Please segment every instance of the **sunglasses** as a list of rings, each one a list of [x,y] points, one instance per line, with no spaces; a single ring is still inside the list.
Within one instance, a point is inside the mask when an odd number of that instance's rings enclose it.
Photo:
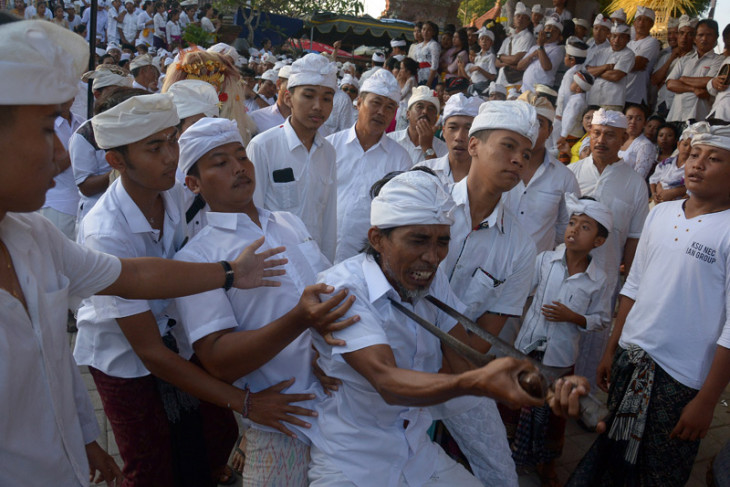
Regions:
[[[342,88],[342,91],[353,94],[358,94],[358,90],[354,88]]]

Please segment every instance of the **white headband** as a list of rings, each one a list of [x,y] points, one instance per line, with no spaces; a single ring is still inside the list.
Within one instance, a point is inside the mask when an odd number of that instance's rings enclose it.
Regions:
[[[679,20],[678,18],[670,17],[667,22],[667,29],[669,29],[678,28],[679,24]]]
[[[697,145],[706,145],[730,151],[730,126],[709,126],[710,132],[708,133],[699,133],[693,136],[692,139],[691,146],[693,147]]]
[[[92,125],[97,145],[102,149],[111,149],[137,142],[164,129],[175,126],[180,122],[171,94],[152,94],[137,96],[130,98],[110,109],[92,118]]]
[[[584,92],[588,92],[592,88],[593,84],[586,79],[585,79],[583,74],[579,71],[573,75],[573,80]]]
[[[656,17],[656,15],[653,9],[647,7],[641,6],[637,6],[637,8],[636,13],[634,18],[641,17],[639,16],[644,16],[649,18],[653,21]]]
[[[413,170],[399,174],[386,183],[371,203],[370,222],[372,226],[384,229],[410,225],[429,225],[442,224],[449,225],[453,224],[452,212],[456,205],[450,195],[436,176],[419,170]]]
[[[627,127],[627,121],[625,115],[620,112],[601,108],[594,112],[592,119],[592,125],[600,125],[609,126],[626,129]]]
[[[688,15],[682,15],[679,20],[678,23],[678,29],[681,29],[686,27],[690,27],[694,29],[695,29],[698,21],[695,19],[690,18]]]
[[[551,26],[557,28],[562,34],[563,28],[563,23],[551,17],[544,23],[545,27]]]
[[[574,24],[575,25],[579,25],[585,28],[586,29],[590,29],[591,27],[590,23],[586,20],[581,18],[573,18],[572,20]]]
[[[288,80],[288,89],[302,85],[324,86],[337,90],[337,66],[329,61],[326,57],[319,54],[310,53],[294,62],[291,66],[291,70]]]
[[[584,58],[587,57],[588,51],[589,50],[580,49],[566,42],[565,46],[566,54],[573,57],[580,57]]]
[[[396,47],[405,47],[406,45],[406,41],[401,39],[394,39],[390,41],[390,43],[391,47],[395,48]]]
[[[566,205],[569,215],[578,214],[582,214],[594,219],[610,232],[613,230],[613,220],[611,210],[605,205],[597,201],[584,199],[580,199],[573,193],[565,193],[565,199]]]
[[[697,122],[687,127],[682,133],[679,140],[682,141],[686,139],[691,139],[695,136],[704,133],[710,133],[710,126],[707,122],[701,121],[703,122]]]
[[[225,43],[217,43],[206,50],[209,52],[216,53],[227,56],[233,59],[234,63],[239,59],[240,55],[234,47],[229,45]]]
[[[506,87],[501,84],[497,83],[494,81],[492,81],[489,86],[488,93],[491,94],[496,93],[500,93],[506,96],[507,92]]]
[[[482,130],[497,129],[509,130],[525,137],[534,145],[538,135],[539,125],[536,109],[532,105],[519,101],[499,101],[495,100],[484,103],[480,106],[479,112],[472,124],[469,134],[471,136]]]
[[[621,20],[625,22],[627,17],[625,12],[623,8],[619,8],[619,9],[612,13],[610,16],[611,19],[616,19]]]
[[[478,115],[481,104],[485,102],[478,96],[472,97],[468,97],[461,93],[457,93],[449,98],[444,107],[443,114],[443,118],[444,122],[453,116],[460,116],[475,117]]]
[[[28,20],[8,23],[0,26],[0,77],[2,81],[0,92],[0,105],[48,105],[64,103],[74,98],[78,92],[79,78],[88,65],[89,53],[88,45],[84,39],[71,31],[46,20]]]
[[[397,81],[391,72],[385,69],[379,69],[369,77],[365,81],[359,90],[364,93],[372,93],[390,98],[397,103],[400,101],[400,88]]]
[[[529,17],[531,12],[527,9],[523,2],[519,1],[521,2],[517,2],[514,13],[514,15],[525,15]]]
[[[207,117],[215,117],[219,116],[219,100],[217,90],[209,83],[201,80],[189,79],[178,81],[171,85],[166,93],[172,95],[180,120],[194,115],[203,114]]]
[[[534,107],[538,116],[542,116],[549,120],[552,124],[554,122],[555,114],[555,109],[551,102],[547,98],[540,96],[528,90],[521,94],[518,98],[518,100],[526,103]]]
[[[612,26],[612,22],[601,14],[598,14],[593,24],[595,26],[601,26],[606,28],[610,30]]]
[[[181,135],[179,139],[180,158],[178,164],[178,168],[183,174],[187,175],[190,169],[202,157],[211,150],[226,144],[237,142],[244,146],[243,141],[236,122],[225,118],[202,118],[196,122]]]
[[[621,34],[630,35],[630,28],[628,25],[624,24],[615,24],[611,29],[611,33],[614,34]]]
[[[408,102],[407,109],[410,109],[411,106],[419,101],[423,101],[428,102],[432,104],[436,107],[436,111],[439,112],[440,110],[440,103],[436,93],[431,89],[427,86],[417,86],[412,88],[412,93],[410,97]]]
[[[346,85],[347,84],[359,89],[359,84],[358,80],[348,73],[344,75],[341,81],[340,86]]]
[[[493,32],[485,27],[482,27],[477,31],[478,37],[487,37],[491,39],[493,41],[495,40],[495,36]]]

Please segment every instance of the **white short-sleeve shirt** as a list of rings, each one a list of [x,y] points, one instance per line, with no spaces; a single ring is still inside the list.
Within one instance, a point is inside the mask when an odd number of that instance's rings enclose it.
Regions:
[[[121,264],[117,258],[81,247],[64,236],[46,219],[36,214],[22,214],[8,213],[0,222],[0,237],[7,247],[28,307],[28,313],[19,301],[3,290],[0,294],[3,324],[0,328],[0,422],[2,437],[0,444],[0,485],[14,486],[34,484],[41,485],[89,486],[89,471],[85,445],[95,440],[99,431],[91,402],[72,356],[66,331],[67,312],[81,300],[111,285],[120,276]]]
[[[76,217],[78,210],[80,194],[75,182],[74,177],[73,168],[70,166],[54,178],[55,186],[47,191],[46,196],[46,200],[43,207],[50,207],[62,213]],[[60,116],[54,121],[55,132],[64,147],[68,149],[69,140],[74,131],[80,126],[80,122],[72,113],[71,118],[71,122]]]
[[[593,86],[587,94],[587,101],[588,105],[617,105],[624,106],[626,99],[626,94],[628,79],[628,75],[616,82],[607,80],[600,77],[596,78]],[[633,52],[627,47],[620,51],[616,51],[609,49],[598,52],[592,60],[591,66],[598,66],[606,64],[614,64],[614,69],[626,73],[630,73],[633,68],[635,57]]]
[[[621,293],[636,301],[627,317],[619,342],[619,346],[637,345],[647,352],[653,360],[679,382],[694,389],[701,389],[710,369],[717,345],[730,349],[730,322],[727,317],[730,303],[730,210],[686,218],[682,200],[658,204],[648,216],[632,268]]]
[[[657,154],[657,147],[642,133],[635,139],[625,151],[619,151],[618,155],[640,175],[644,178],[647,177],[656,160]]]
[[[697,51],[693,51],[679,59],[667,76],[667,80],[676,80],[682,77],[712,77],[716,76],[725,58],[712,50],[706,53],[700,58]],[[690,120],[701,121],[705,119],[711,110],[711,100],[699,98],[692,92],[675,93],[666,121],[679,121],[684,122]]]
[[[408,134],[408,128],[390,133],[386,135],[394,140],[407,151],[413,164],[416,164],[425,161],[425,155],[423,149],[419,146],[414,145]],[[432,143],[432,147],[435,152],[437,157],[442,157],[448,154],[448,149],[445,142],[434,136]]]
[[[466,64],[465,71],[470,74],[470,79],[473,84],[478,83],[487,82],[488,78],[478,70],[471,70],[470,67],[478,67],[491,74],[496,75],[497,71],[495,64],[496,56],[490,51],[486,53],[479,52],[475,58],[474,64]]]
[[[504,205],[515,217],[521,226],[532,238],[536,246],[537,252],[552,250],[558,244],[563,242],[565,230],[570,216],[566,210],[564,195],[569,192],[579,194],[580,190],[574,174],[566,167],[546,151],[543,161],[526,186],[522,180],[511,190],[503,196]]]
[[[79,128],[69,139],[69,156],[71,161],[75,183],[78,186],[91,176],[95,176],[108,173],[111,169],[105,158],[106,151],[95,146],[95,142],[92,125],[90,119],[83,124]],[[79,222],[93,207],[104,192],[89,196],[83,195],[79,190],[80,195],[79,210]]]
[[[333,261],[337,240],[337,178],[336,153],[331,143],[317,133],[310,151],[304,146],[287,120],[284,124],[280,125],[254,137],[247,147],[247,154],[254,164],[256,171],[256,186],[254,197],[257,206],[273,211],[288,211],[300,218],[327,258]]]
[[[726,89],[723,91],[719,92],[712,87],[712,79],[707,84],[707,88],[710,95],[715,97],[715,99],[711,109],[709,117],[715,118],[730,122],[730,89]],[[725,58],[722,64],[730,64],[730,58]]]
[[[347,342],[345,346],[328,346],[319,335],[313,333],[313,341],[320,356],[317,362],[327,375],[341,379],[343,383],[337,392],[317,403],[319,436],[312,439],[313,443],[326,454],[348,479],[356,485],[396,486],[402,474],[409,485],[424,485],[434,472],[437,447],[425,433],[433,421],[429,409],[387,404],[371,384],[347,363],[343,355],[375,345],[387,345],[392,349],[397,367],[431,373],[437,372],[442,364],[441,348],[437,338],[394,308],[388,299],[394,299],[448,333],[456,322],[425,300],[420,300],[414,305],[402,301],[374,260],[363,253],[340,263],[319,275],[319,280],[340,289],[346,288],[357,298],[346,316],[360,315],[360,322],[332,335]],[[459,310],[463,309],[442,272],[438,270],[428,292]]]
[[[447,151],[447,154],[441,157],[425,160],[415,164],[414,167],[418,166],[431,168],[446,187],[450,190],[455,182],[453,176],[449,160],[449,155]]]
[[[648,94],[649,79],[660,52],[661,46],[660,42],[655,38],[650,35],[640,40],[632,40],[628,43],[627,47],[633,51],[636,57],[641,57],[646,58],[648,62],[644,70],[632,72],[629,72],[626,78],[628,79],[627,86],[626,101],[631,103],[640,104],[648,104],[649,99]]]
[[[650,184],[662,184],[663,189],[675,188],[684,185],[685,173],[685,166],[678,167],[678,156],[671,156],[657,165],[654,173],[650,176],[649,181]]]
[[[367,233],[370,226],[370,189],[373,184],[392,171],[405,171],[414,166],[407,151],[384,133],[378,143],[364,151],[356,135],[355,126],[348,129],[332,135],[326,138],[335,148],[337,160],[337,247],[334,262],[338,262],[355,255],[361,250],[367,238]]]
[[[257,126],[258,132],[260,134],[278,125],[283,124],[286,120],[282,115],[276,102],[270,106],[253,111],[248,114]]]
[[[552,68],[547,71],[543,69],[538,58],[534,58],[525,70],[522,79],[522,91],[535,91],[534,84],[541,84],[549,86],[554,85],[556,73],[562,62],[565,55],[565,48],[557,43],[551,43],[544,46],[545,51],[551,62]],[[539,46],[533,45],[528,51],[526,57],[539,49]]]
[[[326,137],[340,131],[351,127],[356,121],[357,112],[349,95],[340,89],[336,89],[333,101],[333,109],[325,123],[320,127],[319,132],[323,137]]]
[[[171,189],[162,193],[165,209],[165,217],[162,235],[151,227],[148,221],[124,188],[121,179],[117,179],[81,223],[79,228],[78,241],[86,247],[116,255],[121,258],[148,257],[172,258],[182,245],[186,237],[182,192],[183,188],[177,184]],[[89,365],[110,376],[122,378],[134,378],[150,375],[126,339],[116,319],[150,311],[155,315],[161,336],[169,330],[166,310],[170,300],[129,300],[116,296],[94,296],[83,301],[77,317],[78,332],[74,353],[78,365]],[[174,329],[181,355],[190,355],[190,350],[183,334]]]

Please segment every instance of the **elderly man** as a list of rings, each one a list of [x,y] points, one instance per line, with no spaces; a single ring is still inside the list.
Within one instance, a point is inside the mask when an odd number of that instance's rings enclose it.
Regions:
[[[630,40],[630,27],[624,24],[614,26],[611,30],[611,50],[606,49],[596,54],[587,65],[587,70],[595,79],[594,85],[587,95],[587,104],[599,106],[618,111],[623,110],[626,98],[627,76],[632,69],[634,64],[635,54],[626,46]]]
[[[555,76],[565,53],[564,47],[558,43],[560,42],[563,28],[562,23],[550,17],[545,23],[543,28],[537,36],[537,45],[531,47],[525,56],[517,64],[517,70],[524,70],[521,89],[523,93],[527,91],[535,91],[535,84],[553,85],[555,81]]]
[[[131,74],[134,77],[133,88],[142,89],[150,93],[156,92],[158,89],[158,84],[159,72],[151,55],[147,54],[135,57],[129,65]]]
[[[674,26],[668,24],[668,42],[669,46],[668,51],[664,52],[655,65],[654,71],[651,77],[651,83],[658,88],[657,99],[656,113],[663,117],[666,117],[673,102],[675,94],[667,88],[665,81],[668,75],[681,58],[693,52],[694,48],[695,28],[696,20],[691,19],[686,15],[682,15],[676,22]]]
[[[463,310],[439,266],[449,249],[449,230],[454,202],[435,175],[415,169],[383,180],[374,185],[367,250],[320,274],[320,279],[338,288],[348,288],[356,299],[347,315],[358,314],[361,321],[333,336],[346,341],[345,345],[331,346],[315,335],[314,342],[320,356],[318,363],[327,375],[340,378],[343,384],[338,391],[317,404],[319,436],[313,435],[309,479],[313,487],[368,485],[397,486],[483,485],[425,436],[433,418],[426,406],[464,395],[491,396],[515,405],[536,403],[516,386],[514,378],[519,370],[525,370],[525,363],[508,358],[495,361],[482,368],[474,369],[452,351],[441,347],[437,339],[397,310],[392,302],[410,309],[459,339],[469,341],[465,329],[421,298],[428,293]]]
[[[518,64],[527,53],[527,52],[535,43],[535,38],[528,28],[530,21],[530,12],[522,2],[517,2],[513,18],[514,32],[509,38],[505,39],[501,46],[496,58],[495,65],[499,70],[497,82],[504,86],[519,84],[522,78],[522,72],[516,69]]]
[[[601,264],[608,277],[607,287],[612,290],[616,289],[619,275],[619,268],[623,262],[627,273],[630,270],[644,221],[648,212],[647,188],[644,179],[618,156],[622,144],[628,139],[626,118],[622,113],[600,109],[594,113],[590,133],[591,155],[567,167],[576,175],[582,196],[591,196],[610,208],[613,216],[613,228],[609,230],[609,236],[605,244],[593,252],[593,256]],[[598,364],[598,359],[603,353],[607,338],[608,330],[584,336],[581,345],[581,354],[576,366],[577,373],[584,373],[592,380]]]
[[[668,75],[666,83],[667,88],[675,94],[667,119],[671,122],[684,123],[692,123],[705,120],[710,111],[712,103],[706,88],[707,83],[717,74],[724,59],[723,56],[714,52],[719,35],[717,22],[711,19],[703,19],[697,24],[695,39],[695,50],[689,54],[681,58]]]
[[[388,134],[388,136],[397,142],[408,152],[413,164],[443,156],[448,152],[446,144],[435,136],[435,130],[440,111],[440,103],[434,91],[426,86],[414,87],[408,102],[406,116],[408,120],[408,128]]]
[[[326,138],[335,147],[337,171],[337,245],[334,262],[338,262],[355,255],[362,249],[367,237],[369,190],[373,183],[391,171],[407,170],[414,165],[406,149],[385,134],[386,129],[395,115],[400,97],[400,88],[395,78],[389,71],[383,69],[378,71],[363,84],[357,101],[358,115],[357,122],[350,128],[332,135]]]
[[[443,134],[448,153],[441,157],[421,162],[416,165],[428,167],[433,170],[446,186],[450,186],[464,179],[468,173],[471,165],[471,156],[468,151],[469,132],[474,118],[477,114],[483,101],[480,97],[467,97],[463,94],[458,94],[449,98],[444,107],[443,116]]]
[[[661,46],[660,42],[650,34],[655,18],[655,13],[651,8],[638,6],[633,25],[635,36],[628,44],[628,48],[635,53],[634,66],[627,76],[627,85],[626,102],[636,104],[649,106],[648,88],[650,75],[657,60]]]
[[[712,127],[709,133],[693,136],[690,156],[685,164],[685,180],[690,199],[661,203],[649,214],[631,271],[621,292],[621,300],[611,339],[598,371],[599,386],[608,391],[609,418],[607,432],[599,437],[575,470],[569,486],[618,485],[651,485],[675,487],[687,485],[702,438],[706,435],[717,403],[730,380],[730,323],[727,312],[730,301],[730,242],[728,238],[730,203],[730,130],[726,127]]]

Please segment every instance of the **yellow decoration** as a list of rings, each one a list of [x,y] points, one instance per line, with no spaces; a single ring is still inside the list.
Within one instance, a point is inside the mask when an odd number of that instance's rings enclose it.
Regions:
[[[612,13],[623,7],[629,23],[636,14],[637,6],[649,7],[657,13],[657,17],[667,18],[671,12],[677,11],[683,14],[693,15],[697,13],[692,1],[690,0],[613,0],[607,8],[607,12]]]

